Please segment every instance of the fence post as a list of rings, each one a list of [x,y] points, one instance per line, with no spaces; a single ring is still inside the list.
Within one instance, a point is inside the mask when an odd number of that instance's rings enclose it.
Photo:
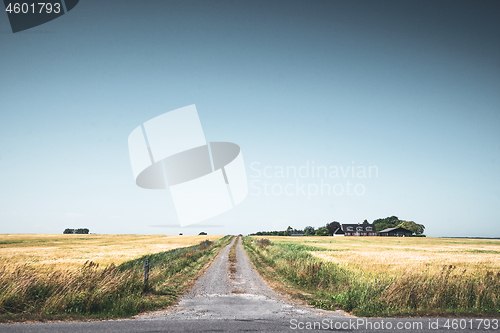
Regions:
[[[149,273],[149,259],[145,259],[144,266],[145,271],[144,272],[144,283],[146,284],[148,283]]]

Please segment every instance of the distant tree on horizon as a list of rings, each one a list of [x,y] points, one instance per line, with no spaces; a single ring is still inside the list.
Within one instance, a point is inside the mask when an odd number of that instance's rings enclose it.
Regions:
[[[333,235],[336,230],[340,228],[341,228],[341,224],[339,222],[335,221],[334,221],[327,224],[326,225],[326,229],[328,230],[328,234],[331,235]]]
[[[401,221],[401,223],[397,226],[411,231],[417,235],[422,235],[425,229],[425,226],[421,224],[418,224],[413,221]]]
[[[384,218],[374,220],[373,223],[375,226],[377,232],[388,228],[401,227],[408,230],[413,232],[417,235],[422,235],[426,227],[422,224],[418,224],[413,221],[409,221],[401,220],[395,216]]]
[[[89,229],[87,228],[80,228],[76,229],[66,228],[63,232],[63,234],[89,234]]]
[[[395,216],[391,216],[391,217],[384,218],[380,218],[373,221],[373,223],[375,226],[377,232],[385,229],[395,227],[401,223],[402,222],[399,218]]]
[[[328,236],[329,234],[329,232],[327,228],[326,227],[322,227],[318,229],[315,234],[317,236]]]
[[[310,235],[314,235],[315,233],[315,228],[311,226],[306,226],[304,229],[304,235],[308,236]]]

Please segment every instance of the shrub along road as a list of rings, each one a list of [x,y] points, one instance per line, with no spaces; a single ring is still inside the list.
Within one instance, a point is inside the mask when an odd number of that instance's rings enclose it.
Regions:
[[[1,332],[98,332],[193,332],[224,331],[235,332],[245,330],[273,332],[281,332],[302,330],[339,330],[361,332],[372,332],[377,329],[386,332],[412,331],[425,332],[450,332],[445,326],[445,319],[439,319],[439,329],[430,326],[431,321],[426,318],[418,319],[368,319],[349,317],[340,311],[326,311],[295,305],[287,302],[287,298],[276,293],[267,285],[252,267],[248,258],[241,245],[241,238],[237,238],[235,272],[231,273],[228,257],[233,242],[221,250],[219,254],[205,273],[188,293],[182,297],[177,305],[171,309],[144,314],[133,319],[112,321],[21,324],[0,325]],[[460,332],[475,331],[466,328]],[[475,329],[478,323],[473,323]]]

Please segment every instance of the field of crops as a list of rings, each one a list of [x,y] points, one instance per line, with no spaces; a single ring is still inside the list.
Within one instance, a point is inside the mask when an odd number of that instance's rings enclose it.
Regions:
[[[360,316],[394,316],[451,315],[500,316],[500,240],[484,240],[435,238],[349,237],[247,237],[244,241],[247,252],[260,273],[275,281],[289,283],[311,304],[326,309],[341,309]]]
[[[407,271],[415,271],[433,273],[442,270],[443,266],[453,265],[457,270],[468,273],[492,271],[496,273],[500,271],[500,240],[477,239],[401,237],[267,237],[272,241],[311,245],[322,248],[328,249],[328,251],[311,251],[312,254],[324,260],[335,262],[341,267],[351,270],[366,273],[372,272],[376,274],[385,273],[395,275],[400,275]]]
[[[206,239],[213,241],[222,237],[218,236],[144,235],[102,235],[92,234],[88,235],[38,234],[0,234],[0,262],[5,265],[9,264],[20,265],[28,264],[35,267],[48,269],[78,267],[82,266],[87,261],[92,261],[101,265],[107,265],[113,263],[117,265],[125,261],[150,253],[156,253],[173,249],[197,244]]]
[[[222,246],[226,246],[232,237],[208,236],[147,236],[125,235],[0,235],[0,322],[34,320],[54,320],[98,318],[102,319],[130,317],[143,311],[161,308],[173,303],[177,297],[218,252]],[[149,281],[144,282],[144,262],[147,257],[150,263]]]

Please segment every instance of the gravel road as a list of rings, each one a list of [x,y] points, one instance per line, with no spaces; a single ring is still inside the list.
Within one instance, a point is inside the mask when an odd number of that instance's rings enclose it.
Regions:
[[[141,319],[160,319],[167,320],[190,319],[271,319],[295,318],[299,316],[312,316],[323,315],[341,317],[345,316],[342,311],[326,311],[294,305],[287,302],[287,298],[274,292],[253,268],[247,255],[243,249],[240,237],[237,242],[236,253],[237,260],[234,280],[230,278],[228,256],[230,248],[235,240],[222,250],[203,276],[199,278],[190,292],[180,298],[178,305],[170,310],[150,313],[137,317]]]

